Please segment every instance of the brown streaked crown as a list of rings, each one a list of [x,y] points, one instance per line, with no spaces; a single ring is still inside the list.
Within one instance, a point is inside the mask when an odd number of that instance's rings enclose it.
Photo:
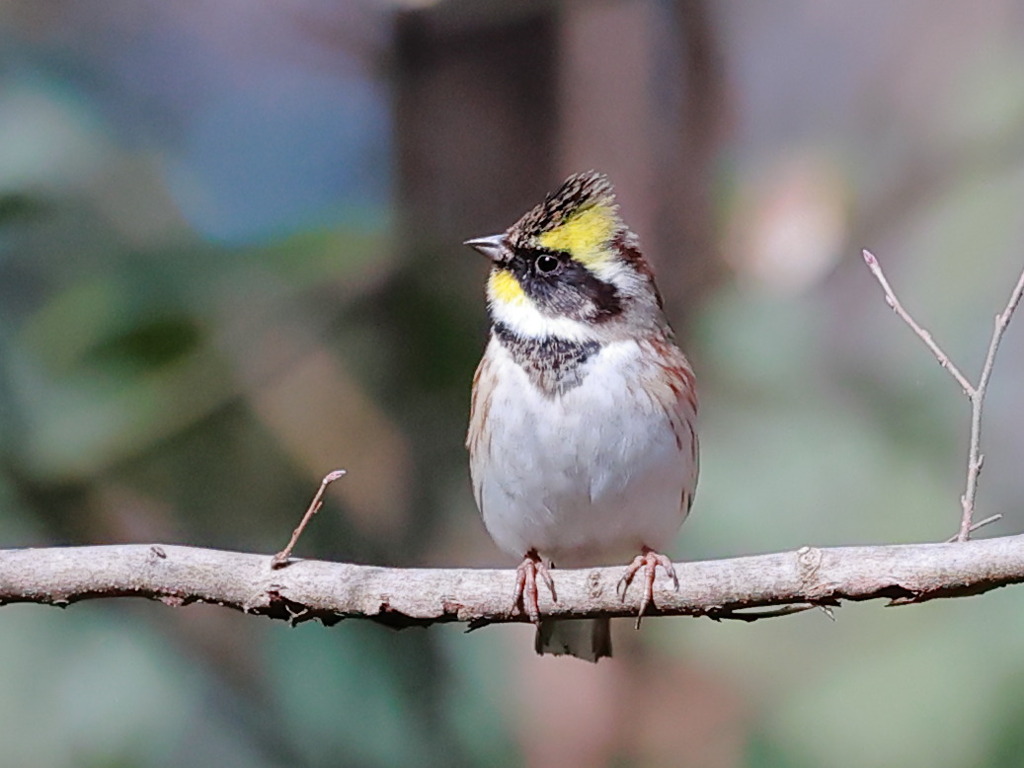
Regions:
[[[552,230],[580,211],[598,205],[606,206],[613,212],[618,211],[613,186],[605,175],[593,170],[571,175],[556,191],[547,195],[544,201],[526,213],[508,230],[510,244],[513,248],[531,246],[530,240],[540,234]],[[625,229],[620,220],[618,221],[619,229]]]

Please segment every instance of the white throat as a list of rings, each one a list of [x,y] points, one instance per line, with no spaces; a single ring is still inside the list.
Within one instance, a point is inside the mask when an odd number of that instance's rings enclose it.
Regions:
[[[490,296],[488,304],[493,322],[503,324],[518,336],[526,338],[539,338],[554,337],[570,341],[581,341],[600,340],[601,336],[591,324],[565,317],[554,317],[543,314],[527,299],[510,303]]]

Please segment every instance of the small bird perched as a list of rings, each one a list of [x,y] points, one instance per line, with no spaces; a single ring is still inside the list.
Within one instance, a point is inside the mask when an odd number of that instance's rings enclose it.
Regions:
[[[486,291],[492,326],[486,350],[474,376],[467,443],[474,494],[488,532],[501,549],[524,558],[518,568],[513,610],[523,609],[537,625],[537,653],[568,654],[591,661],[611,655],[609,620],[540,620],[537,577],[556,595],[547,564],[568,567],[604,565],[636,555],[619,584],[623,594],[637,572],[644,571],[640,616],[652,600],[656,568],[660,565],[679,588],[672,563],[659,551],[670,544],[690,509],[698,476],[697,400],[692,369],[674,341],[651,268],[640,252],[638,238],[621,222],[610,181],[594,171],[576,174],[502,234],[465,241],[493,261]]]

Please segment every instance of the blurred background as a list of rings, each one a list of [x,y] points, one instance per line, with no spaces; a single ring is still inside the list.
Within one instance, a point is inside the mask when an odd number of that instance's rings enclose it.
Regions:
[[[325,472],[345,467],[297,555],[396,566],[513,566],[486,535],[471,498],[463,442],[472,372],[485,342],[484,261],[459,242],[504,229],[572,171],[605,170],[656,268],[671,318],[700,378],[703,466],[695,509],[672,554],[681,559],[715,558],[799,547],[943,540],[957,531],[970,413],[956,386],[887,307],[859,252],[875,251],[905,304],[973,378],[1024,256],[1024,7],[1010,0],[884,3],[636,1],[241,2],[9,0],[0,7],[0,547],[156,541],[269,553],[281,548]],[[0,761],[5,766],[758,766],[1012,766],[1024,764],[1024,589],[1012,588],[982,597],[887,610],[877,603],[745,625],[676,618],[615,627],[618,658],[597,665],[534,656],[529,627],[392,631],[356,621],[294,628],[201,605],[179,610],[141,601],[88,602],[63,611],[21,604],[0,609]],[[1021,531],[1024,490],[1024,317],[1009,330],[989,394],[979,515],[1006,514],[981,536]]]

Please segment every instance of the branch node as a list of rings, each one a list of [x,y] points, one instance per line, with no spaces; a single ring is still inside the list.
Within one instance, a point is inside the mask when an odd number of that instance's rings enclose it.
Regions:
[[[997,513],[983,520],[973,524],[967,533],[972,533],[983,527],[1002,519],[1003,517],[1002,513]],[[959,541],[960,535],[958,532],[944,542],[947,543],[953,543]]]
[[[811,591],[815,583],[818,579],[818,573],[822,563],[823,555],[822,550],[805,545],[796,551],[799,571],[799,577],[801,584],[806,590]]]

